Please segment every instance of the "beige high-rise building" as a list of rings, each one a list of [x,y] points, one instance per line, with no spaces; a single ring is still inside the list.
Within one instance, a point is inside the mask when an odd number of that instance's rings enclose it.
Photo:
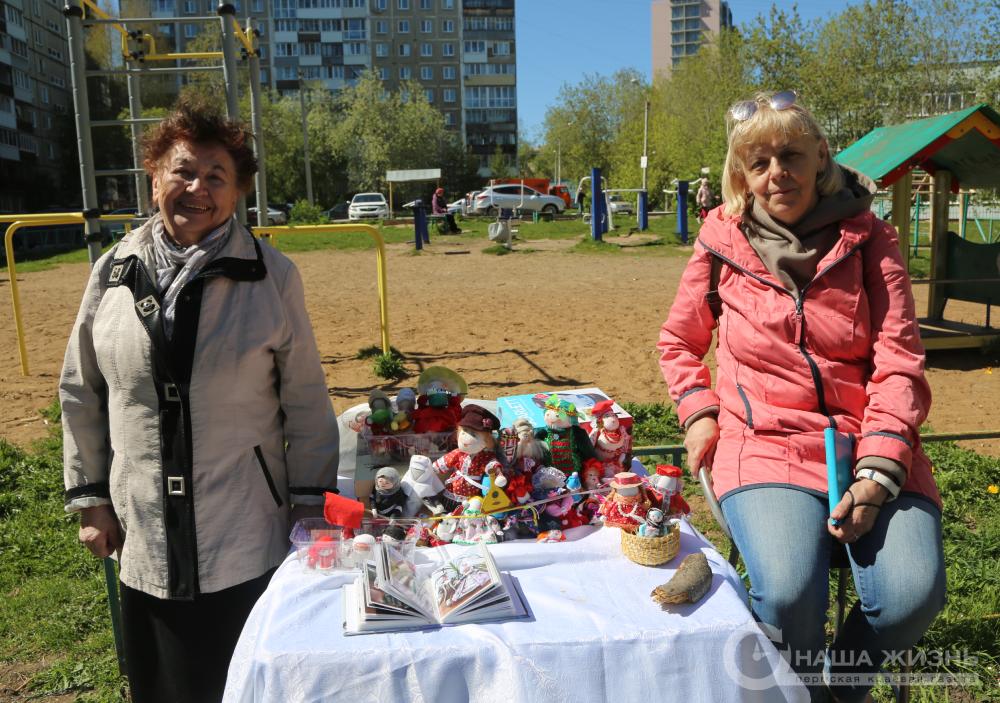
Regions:
[[[702,43],[707,32],[717,34],[724,28],[733,27],[731,8],[725,0],[651,0],[651,26],[652,70],[654,76],[659,73],[667,76],[675,65],[685,57],[696,54]]]

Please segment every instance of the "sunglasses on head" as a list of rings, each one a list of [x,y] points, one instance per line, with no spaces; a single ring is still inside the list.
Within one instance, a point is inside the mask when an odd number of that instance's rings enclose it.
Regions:
[[[740,122],[748,120],[758,111],[759,107],[763,100],[748,100],[735,103],[730,109],[729,113],[733,120]],[[774,94],[766,101],[773,110],[778,111],[784,110],[795,104],[797,99],[797,93],[793,90],[784,90]]]

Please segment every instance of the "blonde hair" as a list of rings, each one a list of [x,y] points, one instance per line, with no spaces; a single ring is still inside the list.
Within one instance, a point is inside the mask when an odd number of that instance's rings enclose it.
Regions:
[[[750,118],[740,121],[734,119],[731,114],[727,113],[728,148],[721,183],[725,214],[729,216],[740,216],[749,206],[748,189],[745,174],[747,169],[746,158],[751,148],[771,140],[777,133],[790,140],[806,135],[812,136],[819,142],[826,142],[826,135],[810,111],[797,102],[782,110],[776,110],[770,106],[771,93],[758,93],[752,100],[757,103],[757,110]],[[844,179],[840,168],[834,162],[828,151],[826,163],[817,176],[816,187],[820,196],[833,194],[845,186]]]

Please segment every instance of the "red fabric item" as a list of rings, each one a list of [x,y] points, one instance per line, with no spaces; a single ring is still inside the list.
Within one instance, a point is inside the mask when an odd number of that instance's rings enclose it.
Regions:
[[[695,413],[719,405],[720,437],[711,474],[718,497],[741,486],[776,482],[826,493],[827,480],[823,431],[831,422],[820,410],[819,393],[813,379],[809,358],[819,367],[826,406],[841,431],[860,435],[855,457],[878,456],[893,459],[909,471],[903,490],[922,494],[940,506],[940,497],[918,434],[930,408],[930,388],[924,376],[924,351],[920,341],[912,293],[894,228],[868,211],[840,222],[841,237],[817,265],[818,273],[799,302],[768,271],[739,228],[740,218],[725,216],[721,207],[710,212],[702,228],[659,339],[660,365],[682,424]],[[710,371],[702,361],[710,346],[717,323],[705,296],[709,289],[712,251],[725,257],[718,288],[723,306],[717,356],[717,390],[713,390]]]
[[[325,493],[324,516],[328,523],[354,529],[359,529],[365,510],[364,506],[361,502],[343,497],[331,492]]]

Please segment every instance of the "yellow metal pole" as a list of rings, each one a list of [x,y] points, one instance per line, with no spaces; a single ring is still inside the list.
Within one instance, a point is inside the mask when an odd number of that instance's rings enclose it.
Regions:
[[[23,376],[29,376],[29,368],[20,303],[13,246],[13,236],[21,227],[58,224],[84,223],[84,219],[81,214],[71,215],[65,216],[51,216],[47,219],[36,216],[28,216],[35,218],[27,221],[15,221],[10,224],[5,234],[5,248],[11,287],[11,295],[21,370]]]
[[[391,350],[388,331],[389,321],[387,297],[387,281],[384,239],[378,229],[372,225],[358,224],[346,225],[319,225],[297,226],[263,227],[254,227],[254,233],[259,236],[275,237],[279,234],[308,234],[350,232],[363,232],[372,237],[376,245],[377,285],[379,300],[380,333],[382,349],[384,354],[389,354]]]

